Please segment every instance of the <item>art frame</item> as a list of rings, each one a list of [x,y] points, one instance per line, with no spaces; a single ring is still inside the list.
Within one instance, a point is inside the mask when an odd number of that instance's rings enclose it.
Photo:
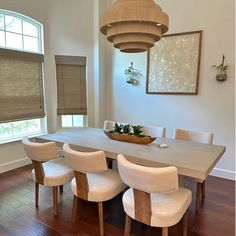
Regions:
[[[147,60],[147,67],[146,90],[146,94],[158,94],[189,95],[198,95],[198,89],[200,70],[201,53],[202,41],[202,31],[190,31],[192,32],[187,32],[163,35],[161,41],[157,42],[155,46],[148,51]]]

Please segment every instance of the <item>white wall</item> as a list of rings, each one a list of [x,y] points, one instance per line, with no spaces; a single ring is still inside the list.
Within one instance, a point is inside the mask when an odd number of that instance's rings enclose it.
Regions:
[[[95,0],[94,3],[94,56],[95,86],[96,89],[94,94],[95,100],[95,121],[94,123],[96,127],[102,127],[105,117],[106,108],[105,103],[106,105],[107,91],[107,87],[106,83],[107,83],[106,77],[107,71],[107,60],[106,53],[109,52],[109,45],[107,45],[105,37],[100,33],[99,26],[99,20],[101,16],[109,5],[110,4],[110,0]]]
[[[44,65],[47,67],[46,73],[48,72],[50,79],[46,81],[49,83],[45,85],[46,90],[50,90],[51,96],[47,101],[51,113],[48,122],[51,127],[49,127],[49,131],[56,130],[57,126],[56,121],[57,98],[56,93],[56,82],[55,78],[56,76],[54,55],[62,55],[85,56],[87,57],[88,99],[88,124],[93,126],[94,118],[94,43],[94,32],[93,27],[94,23],[93,0],[79,0],[81,1],[73,0],[68,1],[60,0],[50,0],[49,3],[49,38],[50,46],[47,52],[51,55],[50,62]]]
[[[217,165],[214,174],[230,178],[234,178],[235,154],[235,143],[234,139],[235,121],[235,105],[234,101],[235,89],[235,67],[234,51],[235,36],[234,13],[234,0],[229,0],[225,1],[219,0],[185,0],[173,1],[159,0],[158,3],[170,17],[170,29],[168,33],[174,33],[199,30],[203,30],[203,41],[201,63],[199,90],[198,96],[150,95],[145,94],[146,78],[146,69],[147,53],[135,54],[129,54],[121,53],[117,50],[111,49],[107,56],[107,83],[108,89],[107,102],[106,119],[135,123],[157,125],[168,127],[168,135],[170,138],[175,127],[194,130],[214,132],[214,143],[219,144],[226,145],[227,151]],[[131,61],[134,62],[134,67],[142,71],[143,76],[138,87],[131,86],[125,82],[124,69],[129,66]],[[221,64],[221,59],[223,53],[226,57],[226,63],[229,64],[228,81],[221,83],[215,80],[215,71],[210,67],[214,64]],[[111,47],[108,41],[106,47]]]
[[[56,117],[56,88],[54,54],[75,55],[83,55],[88,57],[88,93],[89,125],[101,126],[104,118],[132,122],[167,126],[169,131],[167,135],[171,136],[173,127],[179,127],[197,130],[211,131],[215,133],[215,143],[227,145],[227,152],[216,167],[224,170],[217,173],[226,176],[231,177],[234,170],[234,73],[234,0],[225,1],[219,0],[185,0],[173,1],[159,0],[158,2],[170,17],[170,33],[197,30],[203,30],[203,42],[199,91],[199,96],[145,95],[146,53],[138,54],[123,54],[113,50],[111,44],[105,41],[103,36],[97,33],[99,29],[98,22],[99,16],[103,11],[113,0],[70,0],[66,1],[60,0],[10,0],[0,0],[0,8],[12,10],[32,17],[44,24],[45,40],[45,69],[46,105],[49,131],[53,131],[57,128]],[[10,144],[0,145],[0,172],[25,164],[26,160],[20,142],[15,142]],[[124,69],[129,65],[130,61],[134,62],[135,67],[141,70],[144,76],[139,87],[134,87],[126,83],[123,73]],[[210,67],[214,64],[220,63],[223,52],[226,56],[226,63],[230,65],[229,78],[225,83],[219,83],[214,79],[215,73]]]
[[[6,9],[24,14],[33,18],[41,22],[44,26],[45,64],[45,95],[46,109],[48,121],[48,128],[49,132],[57,130],[57,118],[56,114],[57,104],[56,91],[55,64],[54,55],[69,55],[86,56],[88,63],[87,71],[88,85],[88,125],[93,126],[95,118],[94,115],[94,105],[96,98],[94,94],[95,89],[99,95],[98,89],[99,83],[96,83],[98,87],[95,87],[94,78],[95,71],[94,70],[94,0],[71,0],[67,1],[59,0],[30,0],[0,0],[0,9]],[[0,145],[0,173],[2,172],[28,163],[20,142],[14,142],[12,143]]]

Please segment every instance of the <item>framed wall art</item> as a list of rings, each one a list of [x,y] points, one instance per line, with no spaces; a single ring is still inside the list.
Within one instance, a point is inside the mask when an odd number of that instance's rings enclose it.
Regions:
[[[165,35],[162,38],[154,47],[149,50],[148,55],[147,71],[146,92],[148,94],[169,94],[194,95],[198,94],[198,87],[200,67],[201,48],[202,40],[202,31],[192,31],[194,32],[189,32]]]

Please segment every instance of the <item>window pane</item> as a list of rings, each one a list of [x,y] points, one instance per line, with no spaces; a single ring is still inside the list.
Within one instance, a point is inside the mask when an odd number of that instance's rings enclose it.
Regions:
[[[17,122],[12,122],[13,126],[13,135],[22,135],[27,133],[26,124],[26,122],[24,121],[19,121]]]
[[[83,124],[83,115],[73,115],[73,124],[76,128],[77,127],[81,126],[82,128]]]
[[[39,51],[38,44],[38,39],[36,38],[31,37],[27,36],[24,36],[23,41],[24,39],[24,49],[30,51],[38,52]]]
[[[34,25],[25,21],[23,21],[23,34],[26,35],[37,37],[38,37],[38,28]]]
[[[6,31],[9,31],[22,34],[22,20],[18,18],[11,16],[7,15],[9,16],[5,15],[5,27]]]
[[[41,124],[40,119],[31,119],[33,120],[28,120],[27,123],[27,132],[30,133],[40,132],[41,130]]]
[[[2,14],[0,14],[0,30],[4,30],[4,15]]]
[[[9,47],[19,49],[23,49],[22,38],[22,36],[17,34],[13,33],[6,32],[6,46]]]
[[[0,124],[0,137],[3,138],[11,137],[12,135],[12,127],[11,123],[3,123],[5,124]]]
[[[0,31],[0,46],[5,46],[5,35],[4,31]]]
[[[72,115],[62,115],[62,127],[72,127]]]

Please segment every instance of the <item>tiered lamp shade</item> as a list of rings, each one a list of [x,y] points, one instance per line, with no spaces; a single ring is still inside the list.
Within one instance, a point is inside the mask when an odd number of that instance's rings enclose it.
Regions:
[[[169,19],[167,14],[162,11],[161,7],[156,4],[153,0],[117,0],[105,13],[100,20],[100,31],[106,36],[108,41],[112,42],[114,47],[119,49],[123,52],[132,53],[142,52],[146,51],[153,46],[157,41],[161,39],[162,35],[168,31]]]

